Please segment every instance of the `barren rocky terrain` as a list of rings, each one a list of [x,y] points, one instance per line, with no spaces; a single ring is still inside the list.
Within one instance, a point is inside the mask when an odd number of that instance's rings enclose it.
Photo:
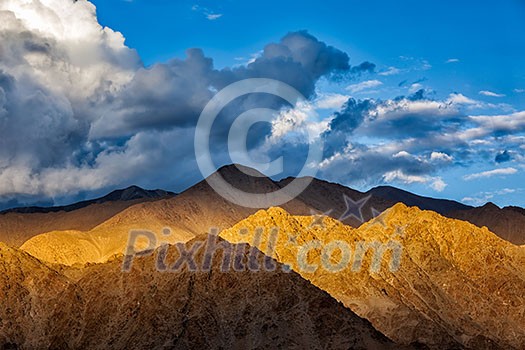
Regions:
[[[0,343],[4,348],[39,349],[158,349],[162,348],[179,349],[258,349],[277,348],[300,349],[396,349],[400,347],[374,329],[369,322],[359,317],[327,294],[293,272],[285,272],[279,264],[275,271],[223,271],[221,258],[214,259],[208,271],[190,272],[187,265],[176,271],[159,273],[156,268],[156,255],[136,259],[130,272],[123,272],[121,260],[84,268],[77,280],[70,279],[25,253],[1,244],[0,249],[0,285],[4,307],[0,308]],[[247,267],[249,253],[253,254],[247,246],[233,246],[224,242],[222,247],[241,252],[239,262]],[[171,267],[181,255],[172,246],[165,260]],[[194,258],[200,267],[205,256],[203,251]],[[256,252],[255,259],[263,263],[264,255]]]
[[[521,349],[525,347],[525,299],[522,294],[525,287],[525,255],[522,249],[501,239],[489,231],[461,221],[449,219],[430,211],[424,211],[398,204],[356,230],[328,217],[324,219],[324,225],[313,225],[312,217],[295,217],[280,208],[261,211],[222,233],[222,237],[232,242],[244,242],[256,245],[263,251],[267,251],[269,242],[276,247],[272,255],[281,262],[289,265],[307,279],[336,298],[359,315],[370,320],[375,327],[396,341],[407,344],[419,342],[436,349],[451,348],[459,344],[472,349]],[[322,242],[323,245],[335,241],[345,242],[352,250],[347,268],[335,272],[320,268],[314,271],[305,270],[297,261],[301,248],[313,241]],[[324,256],[320,247],[315,246],[307,252],[309,264],[319,265]],[[375,250],[370,248],[374,242],[380,244],[376,248],[385,250],[378,270],[371,265]],[[392,269],[390,264],[398,246],[402,248],[399,269]],[[332,265],[343,260],[340,250],[334,249]],[[278,228],[281,233],[273,244],[270,228]],[[362,242],[369,243],[358,258]],[[264,231],[256,231],[259,226]]]
[[[17,210],[0,215],[0,244],[0,288],[5,307],[0,310],[0,343],[7,347],[34,348],[195,348],[352,348],[375,349],[413,347],[436,349],[525,349],[525,249],[509,242],[520,243],[523,209],[490,205],[478,208],[464,208],[453,202],[426,198],[404,193],[402,200],[417,201],[419,205],[460,209],[442,214],[394,203],[391,199],[352,190],[340,185],[314,179],[311,185],[299,197],[279,208],[260,210],[233,205],[219,195],[204,181],[173,198],[132,198],[97,202],[69,210],[28,212]],[[159,272],[155,270],[156,254],[136,260],[131,273],[122,273],[122,259],[131,230],[152,232],[157,241],[153,248],[163,249],[162,243],[171,244],[171,262],[178,259],[176,243],[183,242],[188,247],[205,238],[212,228],[217,228],[228,246],[249,249],[240,244],[247,243],[278,261],[277,270],[258,272],[220,272],[218,262],[207,272],[191,272],[186,268],[173,272]],[[264,177],[251,178],[232,165],[220,170],[220,174],[243,190],[264,193],[281,189],[290,179],[276,182]],[[356,202],[366,200],[361,208],[364,224],[354,216],[338,221],[347,209],[344,196]],[[314,271],[306,270],[298,262],[301,257],[310,266],[322,266]],[[455,217],[497,230],[497,236],[488,229],[447,217]],[[339,242],[327,254],[322,247],[335,241]],[[348,269],[332,269],[346,259]],[[316,245],[301,254],[301,248],[313,241]],[[350,249],[346,256],[339,247],[341,243]],[[277,227],[279,234],[274,241],[272,234]],[[295,272],[282,272],[289,265]],[[376,252],[380,263],[373,263]]]

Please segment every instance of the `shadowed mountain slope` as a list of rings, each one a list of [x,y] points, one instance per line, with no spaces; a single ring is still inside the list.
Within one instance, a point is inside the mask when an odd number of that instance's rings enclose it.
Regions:
[[[146,190],[136,186],[131,186],[124,189],[114,191],[100,198],[78,202],[73,204],[64,206],[42,207],[23,207],[10,209],[0,212],[0,214],[14,213],[25,214],[39,213],[68,212],[84,208],[93,204],[100,204],[108,202],[124,201],[132,201],[142,199],[155,199],[175,196],[175,193],[159,189],[155,190]]]
[[[361,319],[327,294],[292,272],[284,272],[279,264],[275,271],[224,271],[221,258],[215,259],[207,271],[191,272],[186,265],[175,271],[159,272],[156,268],[156,255],[135,259],[130,272],[122,272],[122,261],[118,260],[87,268],[78,282],[71,281],[22,252],[0,245],[0,285],[9,306],[0,310],[0,346],[15,348],[114,349],[193,349],[198,348],[217,349],[276,348],[299,349],[400,349],[394,343],[373,328],[368,321]],[[240,252],[238,261],[245,265],[252,254],[248,248],[219,242],[223,248]],[[172,247],[164,261],[170,266],[181,257],[176,248]],[[202,267],[204,252],[198,252],[194,261]],[[255,259],[262,263],[263,255],[255,251]],[[196,240],[187,245],[188,250]]]
[[[492,231],[496,233],[502,238],[517,245],[521,245],[525,244],[525,211],[523,208],[515,207],[508,207],[500,208],[492,203],[488,203],[481,207],[451,212],[447,216],[470,222],[480,227],[486,226]]]
[[[88,231],[122,211],[138,203],[172,197],[174,194],[162,190],[148,191],[135,186],[126,189],[115,191],[103,197],[62,207],[40,208],[21,208],[0,212],[0,241],[17,248],[32,237],[46,232],[71,230],[78,231]]]
[[[209,232],[211,228],[225,229],[254,213],[258,210],[235,205],[223,198],[212,189],[206,181],[202,181],[184,192],[172,198],[137,204],[126,209],[94,228],[85,232],[73,231],[54,231],[33,237],[23,244],[21,248],[43,261],[53,264],[57,263],[67,265],[104,262],[113,256],[123,254],[128,240],[130,231],[135,230],[147,231],[153,233],[159,240],[165,240],[170,243],[185,242],[198,235]],[[220,174],[238,187],[247,191],[263,193],[280,189],[274,182],[264,176],[256,177],[248,176],[232,165],[219,170]],[[297,215],[310,215],[310,208],[299,200],[293,200],[282,207]],[[167,237],[163,233],[164,228],[169,228],[171,234]],[[78,247],[84,247],[80,251]]]
[[[395,203],[403,203],[408,206],[415,206],[422,210],[431,210],[440,214],[445,215],[453,211],[472,209],[473,207],[451,200],[434,198],[421,196],[390,186],[378,186],[366,192],[367,195],[372,195],[376,197],[391,201]]]
[[[350,226],[357,227],[392,206],[397,202],[358,191],[338,184],[325,181],[313,178],[311,184],[296,198],[306,204],[320,214],[325,214],[333,218],[338,219]],[[345,215],[348,208],[345,200],[345,196],[355,202],[364,201],[361,211],[362,218],[360,217],[359,210],[352,211],[356,215]],[[294,178],[288,178],[277,183],[282,187],[286,186]]]

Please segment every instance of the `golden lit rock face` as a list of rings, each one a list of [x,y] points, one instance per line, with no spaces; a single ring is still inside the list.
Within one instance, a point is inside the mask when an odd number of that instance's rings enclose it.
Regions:
[[[436,348],[449,348],[458,343],[473,349],[525,349],[525,250],[505,241],[488,231],[462,221],[445,218],[431,211],[424,211],[398,204],[356,230],[326,216],[320,226],[313,217],[293,217],[279,207],[261,211],[220,234],[222,238],[234,243],[247,242],[270,254],[279,261],[291,265],[293,269],[361,316],[367,318],[379,330],[396,341],[404,343],[420,342]],[[350,253],[348,268],[335,272],[323,268],[322,249],[314,245],[305,253],[304,247],[314,240],[322,242],[322,247],[334,241],[344,241]],[[379,268],[374,263],[374,249],[369,249],[363,254],[363,248],[366,244],[385,249]],[[337,250],[330,250],[331,254],[326,262],[332,267],[346,258]],[[400,246],[402,250],[398,269],[389,265]],[[272,230],[275,226],[280,230],[276,242],[272,243]],[[298,263],[298,258],[306,257],[306,265]],[[315,272],[310,269],[311,264],[320,266]],[[275,247],[274,251],[268,250],[268,242]]]
[[[191,272],[187,266],[172,272],[159,272],[156,268],[157,260],[155,254],[136,259],[129,273],[122,272],[122,261],[118,258],[110,262],[85,268],[79,281],[72,281],[25,253],[0,244],[0,289],[2,300],[0,311],[0,345],[30,349],[48,348],[57,349],[159,349],[163,348],[184,349],[267,349],[277,348],[296,349],[361,349],[380,350],[401,348],[379,332],[366,320],[359,317],[329,295],[293,272],[284,272],[278,263],[275,271],[222,271],[222,259],[214,259],[209,271]],[[251,252],[248,247],[238,247],[223,241],[223,247],[240,252],[245,265]],[[181,257],[177,249],[172,246],[167,260],[171,263]],[[194,257],[200,267],[205,255],[202,251]],[[256,259],[262,263],[264,255],[257,251]]]

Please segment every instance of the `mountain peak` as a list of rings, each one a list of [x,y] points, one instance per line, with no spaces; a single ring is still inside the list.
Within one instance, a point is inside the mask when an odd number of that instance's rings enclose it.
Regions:
[[[485,228],[479,228],[466,222],[447,218],[437,213],[398,203],[373,220],[354,229],[330,218],[317,226],[311,217],[289,215],[280,208],[272,208],[258,213],[221,232],[220,236],[230,242],[252,244],[261,251],[266,251],[279,262],[285,264],[318,287],[326,291],[357,314],[370,320],[375,327],[395,341],[405,344],[424,343],[432,349],[443,348],[469,348],[484,349],[523,348],[524,331],[519,322],[522,316],[516,307],[509,306],[511,300],[521,300],[523,285],[523,254],[519,248],[500,239]],[[495,327],[494,316],[498,312],[505,314],[505,318]],[[444,311],[438,318],[429,318],[436,310]],[[322,243],[317,247],[308,245],[313,241]],[[274,228],[282,233],[272,238]],[[329,250],[337,242],[338,251]],[[490,279],[486,279],[487,271],[493,271]],[[362,251],[363,247],[369,247],[370,252]],[[334,260],[322,260],[333,255]],[[341,253],[347,247],[347,256]],[[257,233],[257,228],[266,229]]]
[[[247,177],[245,176],[254,177],[264,178],[267,176],[253,168],[239,164],[233,163],[235,164],[231,164],[223,166],[217,170],[217,173],[228,179],[235,179],[239,177]]]
[[[498,210],[501,208],[494,203],[492,202],[487,202],[486,204],[481,207],[485,209],[491,209]]]

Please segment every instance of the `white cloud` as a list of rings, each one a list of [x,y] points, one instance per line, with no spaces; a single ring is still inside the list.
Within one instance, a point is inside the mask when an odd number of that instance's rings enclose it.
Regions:
[[[194,11],[202,13],[205,17],[207,19],[212,21],[220,18],[224,15],[222,14],[216,13],[213,11],[205,7],[201,7],[201,6],[194,4],[191,9]]]
[[[446,102],[426,100],[417,100],[415,101],[407,99],[403,99],[399,100],[389,100],[377,106],[374,110],[370,111],[371,121],[393,120],[404,117],[408,114],[416,114],[427,115],[434,119],[437,116],[450,116],[455,115],[459,112],[456,107]]]
[[[465,133],[479,133],[481,137],[491,134],[495,130],[505,131],[512,132],[522,131],[525,127],[525,111],[501,115],[489,115],[471,116],[468,118],[479,126],[473,129],[466,130]]]
[[[487,191],[481,192],[473,196],[464,197],[461,201],[475,206],[480,206],[485,204],[492,199],[497,196],[503,196],[521,191],[523,189],[516,189],[504,188],[504,189],[493,191]]]
[[[42,1],[0,1],[0,114],[3,122],[0,131],[0,195],[20,193],[33,194],[36,187],[47,193],[45,181],[51,178],[45,174],[55,169],[71,169],[79,166],[79,154],[86,154],[85,162],[90,163],[100,154],[102,141],[89,140],[90,127],[104,112],[104,107],[111,103],[111,98],[128,84],[142,64],[137,52],[125,46],[124,37],[119,33],[100,25],[97,20],[95,6],[87,1],[46,0]],[[78,190],[85,182],[78,181]]]
[[[337,94],[335,93],[331,93],[329,94],[320,94],[319,98],[315,101],[315,104],[317,108],[322,109],[340,109],[343,105],[344,103],[348,101],[349,97],[348,95]]]
[[[423,85],[419,83],[415,83],[411,85],[409,89],[409,93],[414,93],[422,89],[423,87]]]
[[[495,104],[473,99],[466,96],[460,93],[454,93],[449,95],[449,97],[446,101],[453,104],[460,106],[464,106],[470,109],[495,109],[507,112],[513,112],[516,110],[512,106],[504,103],[499,103]]]
[[[517,88],[513,90],[515,93],[524,93],[525,91],[525,89],[519,89]]]
[[[446,184],[442,179],[443,178],[437,177],[439,178],[435,178],[430,185],[431,188],[438,192],[442,192],[447,186],[447,182]]]
[[[337,69],[346,69],[348,56],[341,51],[329,46],[304,32],[288,33],[280,42],[265,46],[263,53],[249,66],[218,70],[214,68],[213,61],[197,48],[187,50],[186,56],[145,67],[136,51],[127,47],[123,35],[98,24],[95,6],[88,1],[56,0],[0,0],[0,201],[27,194],[33,200],[64,197],[131,183],[144,184],[155,179],[154,186],[172,186],[174,180],[168,179],[174,164],[193,171],[191,178],[177,178],[177,185],[185,186],[200,179],[199,171],[194,167],[193,132],[199,114],[218,88],[246,77],[276,75],[308,96],[312,96],[318,79]],[[308,130],[318,134],[327,129],[330,119],[300,124],[300,114],[290,130]],[[198,15],[218,15],[194,5]],[[275,127],[276,135],[285,132],[285,122]],[[212,150],[222,162],[226,161],[222,150]],[[318,62],[318,57],[327,57],[323,62]],[[296,65],[283,64],[292,60]],[[311,55],[304,57],[304,49]],[[231,117],[239,115],[233,111]]]
[[[453,160],[453,157],[445,153],[439,152],[432,152],[430,157],[431,161],[435,161],[450,162]]]
[[[491,91],[483,90],[478,92],[480,93],[478,94],[490,97],[495,97],[499,98],[507,96],[506,95],[493,92]]]
[[[304,140],[308,140],[308,135],[315,135],[316,137],[320,135],[325,131],[329,129],[329,125],[331,118],[320,120],[314,105],[307,101],[298,103],[295,108],[291,108],[280,111],[276,118],[272,122],[272,134],[267,140],[267,144],[276,144],[285,138],[295,137],[304,142]]]
[[[424,60],[422,62],[421,69],[424,70],[429,70],[433,67],[432,66],[428,61]]]
[[[451,58],[445,61],[447,62],[444,62],[448,64],[452,63],[456,63],[460,62],[460,60],[456,58]]]
[[[401,151],[393,155],[394,158],[406,157],[407,158],[413,157],[409,152],[405,151]]]
[[[215,20],[220,18],[224,15],[222,14],[208,13],[210,14],[206,14],[206,18],[209,20]]]
[[[427,184],[433,189],[438,192],[442,192],[446,188],[447,184],[443,181],[441,177],[436,177],[405,174],[402,170],[396,170],[385,173],[383,176],[383,180],[387,183],[396,182],[400,182],[406,184],[415,184],[413,183]]]
[[[351,93],[356,93],[375,88],[380,86],[384,84],[381,81],[377,80],[370,80],[362,82],[356,84],[350,85],[346,87],[346,90],[350,92]]]
[[[480,102],[476,100],[469,98],[466,96],[460,93],[454,93],[449,95],[448,101],[455,104],[472,105],[479,105]]]
[[[510,167],[507,168],[501,168],[472,174],[464,176],[465,181],[466,180],[473,180],[483,178],[488,178],[496,176],[500,176],[511,175],[517,173],[518,171],[517,169]]]
[[[388,68],[387,69],[380,72],[378,74],[382,76],[388,76],[397,75],[401,73],[403,71],[400,69],[392,66]]]
[[[400,170],[395,170],[385,173],[383,176],[383,180],[388,183],[395,181],[399,181],[406,184],[421,183],[427,183],[429,178],[425,176],[409,175]]]

